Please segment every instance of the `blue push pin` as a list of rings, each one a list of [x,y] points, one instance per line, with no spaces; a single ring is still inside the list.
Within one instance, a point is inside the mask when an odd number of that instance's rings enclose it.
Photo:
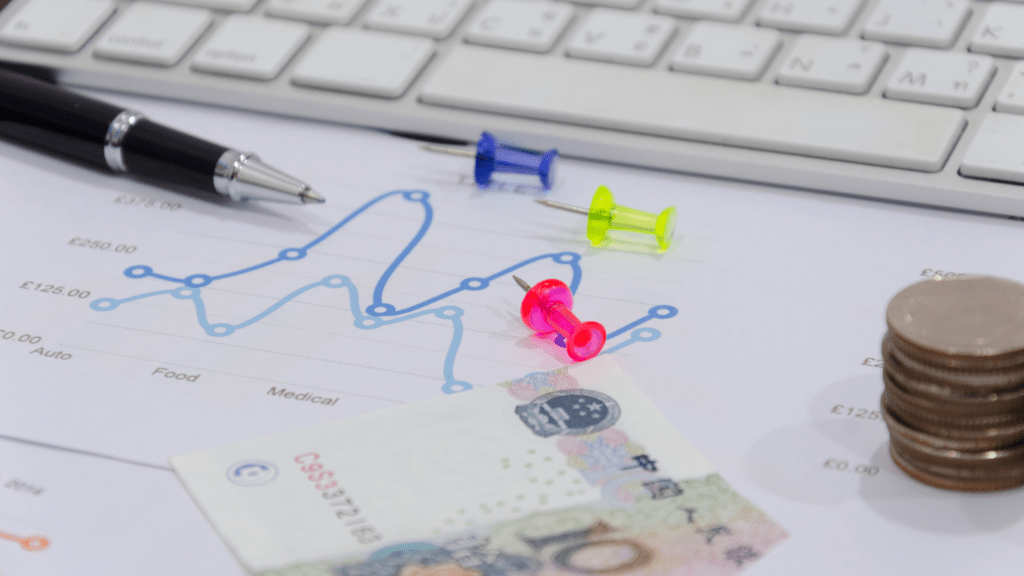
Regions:
[[[491,133],[483,132],[477,144],[475,152],[454,148],[430,145],[424,145],[423,148],[427,150],[471,157],[475,157],[474,179],[479,187],[484,188],[489,184],[494,173],[530,174],[538,176],[544,189],[549,191],[555,178],[558,155],[557,149],[540,152],[510,146],[498,141]]]

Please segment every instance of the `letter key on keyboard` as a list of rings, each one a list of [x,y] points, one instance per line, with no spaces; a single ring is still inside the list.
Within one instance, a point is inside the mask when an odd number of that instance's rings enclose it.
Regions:
[[[375,29],[419,35],[437,39],[447,38],[454,28],[461,20],[472,4],[472,0],[384,0],[379,2],[372,8],[365,21],[366,26]]]
[[[717,22],[704,21],[693,24],[687,36],[672,56],[670,65],[673,70],[750,80],[760,77],[782,44],[781,34],[776,30],[750,26],[726,24]]]
[[[971,11],[967,0],[881,0],[867,20],[863,33],[865,39],[936,48],[945,48],[951,46],[957,39]]]
[[[777,81],[782,84],[860,94],[868,90],[887,58],[886,46],[878,42],[869,42],[812,35],[802,35],[797,40],[779,71]]]
[[[654,9],[658,13],[689,18],[704,18],[729,22],[735,22],[745,13],[752,0],[655,0]]]
[[[987,11],[984,19],[976,29],[975,33],[970,45],[971,51],[999,56],[1018,58],[1024,57],[1024,6],[1016,6],[1000,3],[993,3]]]
[[[465,41],[472,43],[537,52],[548,52],[573,16],[573,6],[563,2],[549,2],[545,1],[525,2],[518,0],[491,0],[477,15],[464,34]]]
[[[758,24],[786,30],[834,35],[842,34],[850,25],[863,4],[863,0],[831,0],[827,1],[817,0],[772,0],[764,4],[757,18]]]
[[[675,30],[675,21],[672,17],[600,8],[591,11],[568,44],[567,54],[575,57],[642,66],[651,65]]]
[[[885,96],[890,98],[964,108],[970,108],[976,105],[995,71],[995,64],[991,56],[948,52],[928,49],[915,48],[907,50],[885,89]]]

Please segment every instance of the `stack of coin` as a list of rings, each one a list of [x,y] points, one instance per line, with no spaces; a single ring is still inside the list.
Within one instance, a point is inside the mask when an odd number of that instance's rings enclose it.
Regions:
[[[890,452],[895,463],[909,475],[932,486],[963,491],[1001,490],[1024,485],[1024,285],[1004,279],[978,276],[954,279],[934,279],[912,285],[895,296],[887,308],[888,332],[882,342],[884,389],[881,409],[891,435]]]

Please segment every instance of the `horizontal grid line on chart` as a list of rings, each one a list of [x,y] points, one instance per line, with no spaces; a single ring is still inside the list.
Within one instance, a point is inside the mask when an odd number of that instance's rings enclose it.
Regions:
[[[421,243],[421,247],[454,253],[474,255],[494,260],[505,260],[511,262],[518,262],[522,258],[482,253],[468,250],[461,250],[433,244]],[[204,233],[190,232],[180,232],[184,234],[205,237],[214,239],[269,247],[281,250],[291,247],[278,243],[263,242],[254,240],[246,240]],[[326,256],[378,264],[390,264],[386,261],[355,257],[350,255],[340,254],[319,250],[311,250],[309,255]],[[173,255],[158,254],[158,256],[168,257],[229,266],[234,265],[204,260]]]
[[[577,293],[574,298],[582,297],[641,305],[650,307],[656,305],[652,302],[646,302],[609,297],[590,293]],[[210,287],[204,287],[203,290],[217,291],[267,299],[277,300],[280,296],[275,296]],[[521,294],[522,290],[515,283],[502,280],[492,280],[490,284],[508,287],[513,294]],[[483,307],[489,309],[496,309],[492,306],[463,300],[449,299],[451,302],[465,306]],[[295,299],[290,302],[351,311],[348,307],[339,307]],[[423,298],[430,295],[393,289],[392,289],[388,293],[419,298]],[[371,288],[353,283],[359,289],[370,290]],[[463,275],[452,275],[458,277],[466,277]]]
[[[319,334],[323,334],[381,344],[426,351],[430,352],[445,353],[448,348],[440,349],[428,348],[384,340],[362,337],[339,333],[300,327],[263,321],[261,319],[257,324],[291,329]],[[190,314],[191,315],[193,311],[158,305],[136,302],[135,305],[157,308]],[[214,315],[212,314],[208,317],[213,318],[233,320],[243,320],[245,319],[223,315]],[[430,324],[444,327],[448,327],[446,325],[434,324]]]
[[[428,376],[420,374],[359,364],[309,356],[253,347],[230,344],[207,339],[173,334],[130,327],[107,324],[91,321],[86,322],[90,324],[154,334],[202,342],[214,345],[267,353],[335,364],[344,365],[400,374],[436,381],[440,379]]]
[[[436,349],[397,343],[386,340],[380,340],[349,335],[340,333],[275,323],[260,321],[259,324],[302,331],[311,333],[328,335],[359,340],[363,341],[389,345],[431,352],[444,353],[446,349]],[[484,361],[530,369],[533,367],[525,364],[472,355],[466,355],[466,357]],[[509,334],[463,327],[465,331],[494,336],[503,337],[509,340],[519,340],[520,337]],[[192,311],[151,304],[135,303],[138,305],[186,313],[190,313]],[[412,319],[412,322],[445,328],[448,325],[416,319]],[[217,318],[238,319],[230,316],[218,315]],[[186,366],[192,368],[196,367]]]
[[[0,439],[7,441],[45,449],[55,450],[72,453],[84,456],[100,458],[126,464],[135,465],[167,472],[173,472],[173,469],[167,466],[129,459],[102,453],[87,451],[71,447],[52,444],[11,436],[4,435],[0,434]]]
[[[162,360],[153,359],[106,351],[68,345],[61,345],[67,348],[133,359],[142,361],[181,367],[242,378],[298,387],[351,396],[361,397],[402,404],[406,401],[341,391],[302,384],[271,379],[235,373],[203,367]]]
[[[573,295],[575,299],[584,298],[634,304],[642,306],[654,307],[655,303],[616,298],[589,293],[577,294]],[[204,287],[203,290],[236,294],[271,300],[278,300],[280,296],[275,296],[210,287]],[[468,307],[481,307],[490,310],[505,310],[490,305],[454,299],[448,299],[453,303]],[[293,303],[347,311],[351,311],[350,308],[310,302],[294,298]],[[512,294],[521,294],[522,290],[515,283],[495,280],[492,284],[509,287]],[[389,293],[410,296],[417,298],[426,297],[426,294],[409,292],[397,290],[389,290]],[[241,319],[222,315],[222,317],[237,320]],[[355,285],[359,288],[370,290],[364,286]]]

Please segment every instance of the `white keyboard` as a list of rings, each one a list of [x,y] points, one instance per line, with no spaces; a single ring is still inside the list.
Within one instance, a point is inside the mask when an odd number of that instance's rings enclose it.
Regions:
[[[473,141],[486,129],[529,148],[557,148],[566,155],[758,182],[1024,217],[1024,61],[1024,2],[939,0],[426,0],[12,0],[0,13],[0,61],[51,70],[60,82],[355,124],[393,131]]]

